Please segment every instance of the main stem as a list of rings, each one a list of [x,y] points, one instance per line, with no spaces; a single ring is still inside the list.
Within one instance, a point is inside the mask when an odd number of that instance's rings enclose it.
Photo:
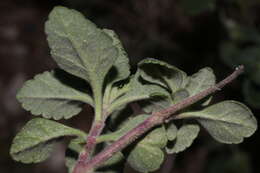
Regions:
[[[81,166],[78,173],[90,173],[100,165],[110,158],[114,154],[119,151],[120,151],[150,129],[155,126],[161,124],[166,120],[172,115],[176,115],[176,113],[182,109],[187,107],[193,104],[209,95],[214,93],[220,90],[227,84],[234,80],[236,77],[242,73],[244,68],[243,66],[240,66],[236,68],[236,69],[233,73],[223,80],[214,86],[211,87],[193,96],[187,98],[178,103],[163,110],[154,113],[143,122],[136,126],[136,127],[120,138],[115,142],[106,148],[85,164],[81,165]]]
[[[78,173],[82,172],[82,167],[89,161],[94,150],[97,142],[97,137],[101,134],[103,129],[105,125],[105,121],[106,117],[104,116],[103,115],[102,90],[102,88],[98,87],[93,87],[93,91],[95,100],[95,116],[89,133],[86,140],[86,146],[85,144],[84,149],[80,154],[78,160],[74,168],[73,173]]]

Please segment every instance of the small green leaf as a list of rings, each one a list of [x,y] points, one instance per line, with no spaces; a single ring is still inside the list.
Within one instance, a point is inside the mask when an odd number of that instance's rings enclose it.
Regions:
[[[102,135],[98,138],[98,141],[115,141],[126,134],[128,132],[134,128],[139,124],[149,117],[149,115],[148,115],[142,114],[144,115],[139,115],[135,117],[130,119],[124,123],[118,128],[120,129],[114,132]]]
[[[118,51],[118,57],[115,62],[111,70],[113,71],[114,69],[114,79],[113,79],[108,82],[113,83],[114,83],[121,80],[126,79],[130,74],[130,69],[129,60],[127,54],[124,49],[122,44],[119,39],[119,38],[113,30],[105,29],[102,30],[111,37],[113,41],[113,45],[117,47]],[[112,73],[111,75],[113,76]]]
[[[180,89],[185,87],[187,83],[187,77],[186,73],[171,65],[165,62],[156,59],[150,58],[149,58],[142,61],[138,64],[140,71],[140,73],[141,77],[150,82],[158,84],[164,87],[169,90],[172,94],[173,93]]]
[[[169,95],[168,97],[159,97],[153,98],[149,100],[148,101],[143,103],[142,107],[145,112],[148,113],[156,112],[164,109],[170,106],[171,105],[173,105],[173,102]]]
[[[139,72],[138,70],[135,75],[130,80],[129,88],[128,88],[126,93],[114,101],[109,108],[109,111],[107,112],[111,112],[118,108],[119,108],[128,103],[130,103],[136,101],[148,99],[157,96],[165,96],[168,94],[166,90],[159,86],[151,84],[149,84],[145,83],[140,77]]]
[[[146,173],[147,172],[151,172],[156,170],[159,169],[164,159],[164,154],[161,148],[165,147],[165,146],[167,142],[166,132],[164,128],[160,127],[155,129],[146,135],[131,151],[127,159],[127,162],[137,171]]]
[[[243,92],[245,97],[245,101],[252,106],[256,108],[260,108],[260,87],[257,85],[248,80],[246,80],[245,82],[244,80],[243,88]]]
[[[48,42],[51,49],[51,54],[60,67],[66,71],[70,73],[88,81],[92,87],[93,90],[97,88],[102,88],[103,83],[104,79],[108,72],[111,68],[116,60],[118,56],[118,48],[113,45],[113,40],[110,36],[99,29],[93,23],[88,20],[80,13],[74,10],[69,9],[64,7],[55,7],[49,15],[49,19],[46,23],[45,28],[46,33]]]
[[[179,116],[179,118],[193,118],[197,119],[200,123],[210,134],[213,138],[220,142],[229,144],[233,143],[237,144],[242,142],[244,137],[248,137],[252,135],[256,131],[257,127],[257,122],[251,111],[243,104],[235,101],[224,101],[206,108],[204,110],[195,112],[186,112]]]
[[[127,160],[131,167],[140,172],[146,173],[148,172],[152,172],[160,168],[160,166],[164,160],[164,154],[162,150],[160,148],[142,144],[138,144],[138,148],[137,146],[134,150],[132,150]]]
[[[167,133],[166,133],[168,140],[172,141],[176,139],[178,130],[176,126],[174,125],[176,124],[171,123],[167,129]]]
[[[186,88],[191,96],[192,96],[198,93],[215,85],[216,81],[216,78],[214,74],[212,69],[208,67],[207,67],[200,70],[196,73],[191,76],[188,84]]]
[[[14,160],[23,162],[24,163],[37,163],[43,161],[48,158],[51,153],[53,149],[53,145],[62,137],[67,136],[77,136],[85,138],[86,134],[76,129],[71,128],[59,123],[49,120],[41,118],[36,118],[31,120],[30,120],[16,136],[13,141],[10,151],[10,153]]]
[[[66,73],[62,73],[58,71],[53,71],[51,72],[45,72],[41,74],[36,75],[32,80],[27,81],[17,94],[17,98],[22,105],[26,110],[31,111],[32,114],[37,115],[42,115],[46,118],[53,118],[57,120],[63,118],[67,119],[79,113],[82,109],[84,103],[89,103],[87,104],[93,105],[93,101],[91,97],[85,93],[79,90],[75,89],[77,81],[74,77]]]
[[[172,104],[176,104],[186,98],[190,96],[188,91],[185,89],[181,89],[179,90],[174,93],[173,93],[172,97],[173,99]]]
[[[186,148],[190,147],[193,142],[198,135],[199,133],[200,127],[198,125],[194,124],[185,124],[179,129],[178,129],[175,143],[174,145],[170,147],[166,147],[166,151],[168,154],[177,153],[184,151]]]

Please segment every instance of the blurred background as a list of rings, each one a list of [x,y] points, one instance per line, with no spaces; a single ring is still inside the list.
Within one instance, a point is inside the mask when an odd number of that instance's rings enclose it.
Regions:
[[[44,23],[47,19],[48,14],[55,5],[62,5],[79,10],[100,27],[112,29],[119,35],[130,58],[131,64],[134,68],[137,62],[144,58],[149,57],[157,58],[166,61],[191,74],[206,66],[213,68],[218,80],[222,79],[233,70],[236,65],[243,63],[246,67],[246,73],[223,90],[215,95],[215,102],[226,99],[233,99],[246,103],[252,110],[258,119],[260,111],[260,0],[254,0],[117,0],[6,0],[0,0],[0,7],[0,139],[0,173],[8,173],[58,173],[65,173],[66,169],[64,165],[64,143],[57,147],[51,158],[41,164],[26,165],[13,161],[9,155],[9,149],[13,138],[19,130],[32,116],[29,112],[24,111],[16,100],[15,96],[17,91],[26,80],[30,79],[38,73],[58,67],[50,56],[44,29]],[[259,173],[257,148],[260,144],[259,131],[239,145],[223,145],[216,142],[206,133],[202,131],[200,136],[188,150],[177,155],[167,156],[166,161],[159,172],[163,173],[170,170],[175,173]],[[91,114],[92,110],[86,107],[85,111],[67,123],[84,130],[88,130],[88,122],[92,119],[82,114]],[[126,173],[135,173],[132,169],[126,166]]]

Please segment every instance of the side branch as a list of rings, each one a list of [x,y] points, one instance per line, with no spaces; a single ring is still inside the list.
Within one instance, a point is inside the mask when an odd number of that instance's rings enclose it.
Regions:
[[[215,85],[193,96],[189,97],[174,105],[170,107],[160,111],[154,113],[143,122],[136,126],[136,127],[120,138],[115,142],[106,148],[85,164],[80,166],[82,166],[77,173],[90,173],[96,168],[111,157],[112,155],[121,150],[134,141],[143,134],[155,126],[161,124],[171,116],[180,110],[187,107],[208,96],[209,95],[214,93],[220,90],[226,85],[231,82],[244,71],[244,67],[239,65],[233,73],[223,80]]]

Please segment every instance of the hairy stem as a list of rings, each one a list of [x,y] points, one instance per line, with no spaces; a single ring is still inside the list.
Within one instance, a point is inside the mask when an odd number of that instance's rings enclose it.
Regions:
[[[82,164],[78,173],[90,173],[96,168],[107,160],[113,155],[117,152],[120,151],[150,129],[155,126],[161,124],[166,120],[172,115],[184,108],[185,108],[193,104],[209,95],[214,93],[220,90],[227,84],[234,80],[236,77],[242,73],[244,68],[243,66],[240,66],[236,68],[236,69],[233,73],[223,80],[215,85],[193,96],[187,98],[178,103],[163,110],[154,113],[143,122],[138,125],[133,129],[106,148],[89,161],[83,165]]]

